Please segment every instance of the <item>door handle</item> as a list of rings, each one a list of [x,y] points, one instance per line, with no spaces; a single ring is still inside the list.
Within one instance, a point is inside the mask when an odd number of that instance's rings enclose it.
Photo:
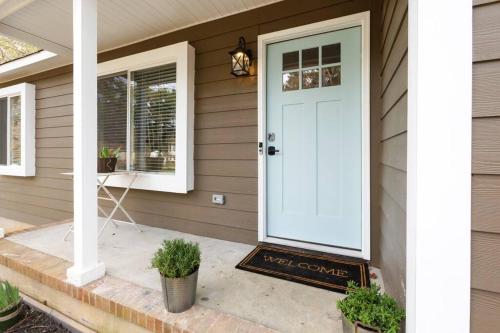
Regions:
[[[278,150],[273,146],[269,146],[268,149],[268,155],[273,156],[278,152],[280,151]]]

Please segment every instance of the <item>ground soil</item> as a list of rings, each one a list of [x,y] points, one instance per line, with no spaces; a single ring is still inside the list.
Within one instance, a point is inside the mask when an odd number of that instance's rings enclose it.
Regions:
[[[23,306],[23,319],[15,325],[8,329],[5,333],[72,333],[72,332],[64,327],[57,321],[49,315],[25,304]]]

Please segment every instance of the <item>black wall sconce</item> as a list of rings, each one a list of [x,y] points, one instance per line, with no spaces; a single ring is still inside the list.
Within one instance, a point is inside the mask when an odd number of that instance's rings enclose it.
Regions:
[[[251,65],[252,59],[252,54],[251,50],[246,48],[246,42],[244,37],[240,37],[237,48],[228,53],[231,55],[231,74],[237,77],[241,76],[245,76],[249,75],[249,69]]]

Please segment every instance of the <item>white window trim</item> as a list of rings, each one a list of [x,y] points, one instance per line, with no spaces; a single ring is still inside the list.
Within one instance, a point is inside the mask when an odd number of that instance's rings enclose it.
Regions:
[[[21,96],[21,165],[0,165],[0,175],[11,176],[19,176],[24,177],[31,176],[35,176],[35,91],[35,86],[27,83],[22,83],[0,89],[0,98],[16,96]],[[8,141],[7,150],[8,153],[7,162],[8,164],[10,160],[10,145]],[[8,125],[10,122],[10,107],[8,104]],[[8,140],[9,142],[10,135],[8,135]],[[9,125],[8,128],[7,132],[9,132]]]
[[[102,76],[122,72],[154,67],[176,62],[176,149],[175,174],[141,172],[131,188],[137,189],[181,193],[186,193],[194,188],[194,75],[195,49],[187,41],[113,60],[98,64],[98,76]],[[107,185],[118,187],[127,187],[130,175],[121,175],[108,178]],[[130,149],[127,149],[127,159],[129,160]],[[130,133],[128,123],[127,137]],[[126,108],[130,108],[129,102]]]
[[[258,86],[258,142],[263,144],[258,156],[258,241],[266,242],[299,247],[326,252],[362,258],[370,260],[370,123],[370,11],[355,14],[324,21],[275,32],[258,36]],[[267,234],[267,217],[266,156],[266,72],[266,48],[268,44],[301,37],[353,27],[361,25],[362,31],[362,210],[362,249],[359,251],[330,246],[319,245],[270,237]]]

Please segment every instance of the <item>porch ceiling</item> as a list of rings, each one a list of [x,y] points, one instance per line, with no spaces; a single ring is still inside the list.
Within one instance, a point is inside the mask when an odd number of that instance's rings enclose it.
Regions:
[[[98,51],[103,51],[116,48],[158,35],[173,31],[280,1],[280,0],[129,0],[98,0]],[[8,9],[1,10],[8,15],[0,15],[0,33],[32,44],[58,54],[57,61],[51,61],[47,64],[31,65],[30,71],[37,72],[71,63],[72,43],[72,0],[57,0],[19,1],[14,4],[8,0],[0,0],[0,5],[5,6],[11,4]],[[0,74],[0,82],[4,82],[27,73],[18,71]]]

